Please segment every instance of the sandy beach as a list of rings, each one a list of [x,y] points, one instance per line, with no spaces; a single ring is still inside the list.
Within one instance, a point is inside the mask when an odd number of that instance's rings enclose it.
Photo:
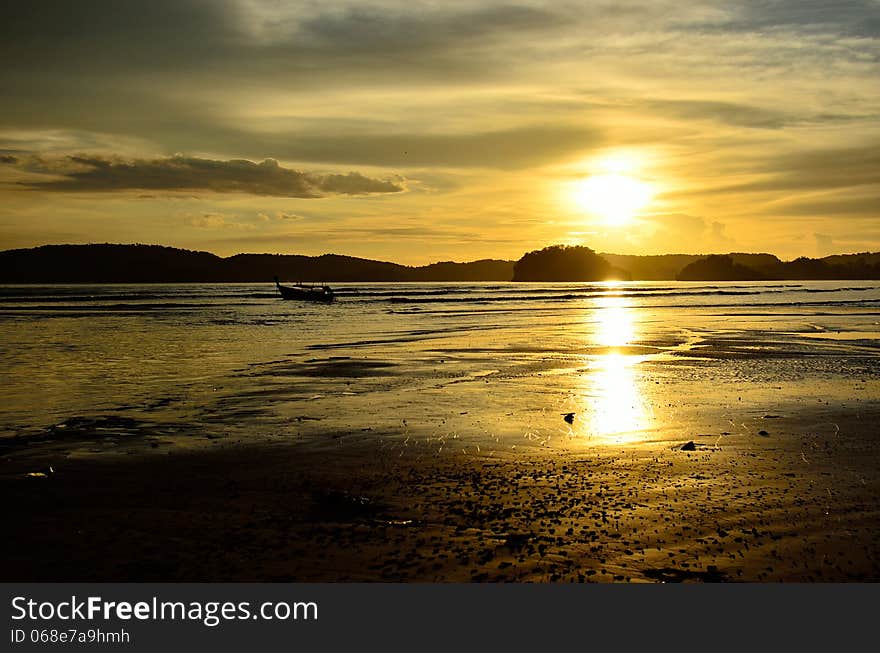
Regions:
[[[368,303],[360,321],[333,322],[326,312],[307,318],[335,325],[336,334],[299,332],[297,346],[276,336],[286,328],[250,308],[228,326],[184,324],[182,317],[95,317],[97,331],[113,329],[126,347],[98,365],[86,346],[49,353],[69,366],[67,378],[38,360],[10,370],[51,391],[48,405],[29,398],[17,382],[0,443],[2,518],[10,536],[3,539],[4,578],[23,581],[271,581],[553,582],[880,581],[880,377],[875,312],[862,306],[803,308],[641,308],[636,301],[601,293],[586,306],[568,301],[525,312],[514,304],[475,309],[469,304],[402,314]],[[49,342],[48,329],[70,329],[77,319],[65,316],[35,321],[35,342]],[[158,351],[179,334],[189,334],[188,346],[163,359]],[[277,317],[278,306],[261,299],[256,307]]]
[[[384,446],[375,435],[342,435],[317,447],[277,443],[220,446],[212,450],[104,456],[27,456],[4,461],[3,521],[10,526],[2,550],[6,580],[37,581],[220,581],[647,581],[859,581],[880,579],[879,453],[871,440],[880,411],[876,405],[856,414],[823,409],[808,419],[776,419],[765,436],[698,437],[667,446],[629,446],[582,451],[533,451],[491,456],[466,455],[422,445],[406,449]],[[51,465],[55,471],[46,478],[21,475]],[[814,426],[833,421],[839,432]],[[691,440],[695,450],[681,450]]]

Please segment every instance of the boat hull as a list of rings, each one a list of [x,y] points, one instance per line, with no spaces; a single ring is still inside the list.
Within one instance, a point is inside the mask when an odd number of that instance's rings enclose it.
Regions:
[[[287,300],[297,300],[328,303],[334,301],[334,296],[332,290],[328,287],[312,288],[284,286],[276,284],[282,299]]]

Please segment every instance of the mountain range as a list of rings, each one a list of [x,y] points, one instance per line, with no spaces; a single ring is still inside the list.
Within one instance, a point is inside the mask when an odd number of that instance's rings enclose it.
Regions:
[[[446,261],[423,266],[407,266],[389,262],[332,254],[316,256],[269,254],[239,254],[225,258],[207,252],[144,244],[89,244],[85,245],[46,245],[34,248],[0,251],[0,283],[146,283],[179,282],[270,282],[275,275],[286,281],[337,282],[511,281],[516,261],[487,259],[461,263]],[[733,253],[727,254],[741,278],[768,279],[880,279],[880,252],[829,256],[818,259],[802,258],[786,262],[771,254]],[[671,254],[643,256],[600,253],[613,269],[632,280],[710,279],[724,273],[717,266],[700,264],[692,276],[679,277],[689,267],[710,255]]]

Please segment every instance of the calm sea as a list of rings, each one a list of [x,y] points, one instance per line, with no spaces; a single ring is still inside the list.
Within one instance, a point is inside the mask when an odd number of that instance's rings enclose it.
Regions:
[[[404,436],[420,422],[428,430],[492,436],[493,426],[474,417],[482,409],[513,424],[507,430],[540,433],[540,417],[519,411],[593,411],[592,419],[577,422],[587,432],[644,431],[660,400],[653,387],[676,382],[677,376],[708,374],[721,386],[760,371],[762,382],[850,379],[876,382],[880,327],[880,282],[675,282],[527,284],[517,283],[336,284],[338,302],[326,305],[281,300],[271,284],[90,285],[0,286],[0,437],[105,430],[110,446],[127,433],[149,431],[152,437],[198,432],[206,437],[297,434],[313,423],[330,429],[389,430]]]

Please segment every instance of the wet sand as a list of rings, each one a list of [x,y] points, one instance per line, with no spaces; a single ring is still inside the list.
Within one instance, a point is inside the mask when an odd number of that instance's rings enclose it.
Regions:
[[[880,569],[880,354],[874,294],[842,295],[843,304],[763,306],[767,299],[789,291],[764,288],[748,306],[646,307],[615,293],[558,304],[531,297],[522,309],[502,297],[515,289],[485,289],[479,302],[448,300],[448,288],[430,288],[443,301],[403,315],[374,300],[353,300],[304,316],[262,299],[233,308],[224,302],[184,315],[108,316],[81,324],[64,317],[34,318],[27,329],[6,327],[9,393],[0,427],[0,516],[8,533],[1,546],[4,579],[28,581],[348,581],[482,582],[879,581]],[[683,301],[656,287],[646,302]]]
[[[880,454],[875,442],[880,406],[868,401],[855,410],[829,406],[763,419],[761,431],[725,435],[682,432],[680,440],[599,447],[521,447],[514,452],[467,453],[426,440],[402,446],[378,433],[336,433],[306,442],[221,443],[210,449],[165,448],[98,454],[34,451],[7,456],[3,461],[3,575],[9,581],[529,581],[540,582],[880,581]],[[41,469],[47,476],[26,476]]]

